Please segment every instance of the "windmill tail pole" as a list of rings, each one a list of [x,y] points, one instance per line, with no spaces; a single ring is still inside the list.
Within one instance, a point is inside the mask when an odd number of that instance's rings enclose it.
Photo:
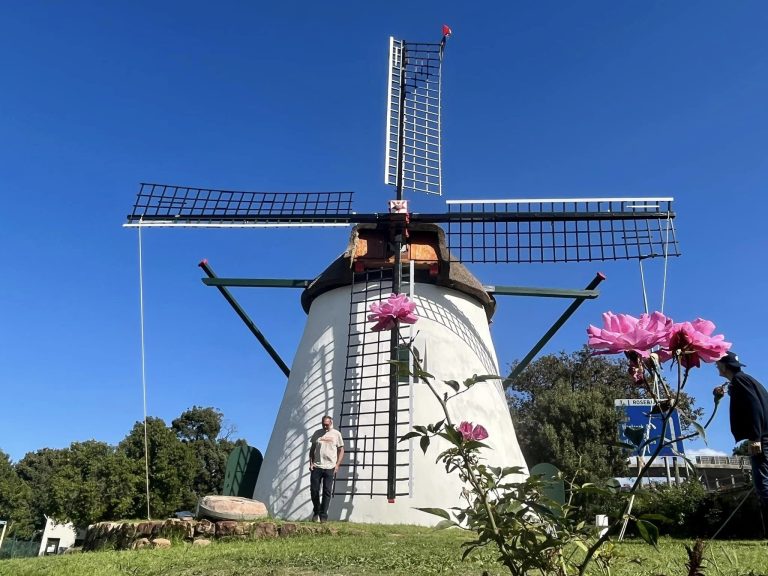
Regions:
[[[227,288],[223,286],[215,286],[235,311],[248,328],[261,344],[265,350],[288,378],[291,371],[276,351],[267,340],[255,324],[246,313],[231,294]],[[202,260],[198,265],[206,274],[210,278],[218,278],[208,264],[207,260]]]
[[[587,298],[584,297],[580,298],[576,298],[552,326],[517,366],[513,370],[508,377],[504,380],[503,385],[505,387],[515,380],[525,369],[529,364],[554,335]],[[594,290],[607,277],[602,273],[598,272],[595,277],[586,288],[586,290]]]

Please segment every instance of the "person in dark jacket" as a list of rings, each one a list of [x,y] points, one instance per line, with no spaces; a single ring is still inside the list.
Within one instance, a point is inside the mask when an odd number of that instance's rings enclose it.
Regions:
[[[765,521],[768,513],[768,393],[761,383],[741,370],[743,365],[735,353],[729,352],[715,363],[720,375],[729,380],[728,393],[730,397],[730,428],[736,442],[748,440],[748,452],[751,458],[754,487],[761,504]]]

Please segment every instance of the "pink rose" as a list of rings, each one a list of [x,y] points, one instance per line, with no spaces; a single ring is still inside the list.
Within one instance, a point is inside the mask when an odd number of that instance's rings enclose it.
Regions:
[[[669,328],[667,338],[661,344],[663,350],[659,353],[660,361],[665,361],[676,356],[676,350],[681,350],[680,361],[682,366],[688,369],[700,366],[700,362],[711,363],[715,362],[724,356],[727,351],[731,348],[732,344],[725,341],[723,335],[712,335],[716,326],[709,320],[699,318],[691,322],[686,322],[674,324]]]
[[[644,314],[637,318],[627,314],[615,314],[607,311],[603,316],[603,329],[590,325],[587,330],[589,336],[588,345],[598,354],[611,354],[625,352],[635,352],[645,358],[649,356],[651,349],[666,338],[668,328],[673,321],[659,312],[654,312],[650,315]]]
[[[398,321],[408,324],[414,324],[418,319],[415,313],[416,304],[404,294],[391,294],[387,300],[383,302],[370,304],[370,313],[367,320],[377,322],[370,330],[374,331],[391,330],[396,326]]]
[[[463,421],[456,429],[461,433],[464,440],[468,441],[472,440],[477,441],[481,441],[489,437],[489,435],[486,429],[480,424],[473,426],[472,422]]]

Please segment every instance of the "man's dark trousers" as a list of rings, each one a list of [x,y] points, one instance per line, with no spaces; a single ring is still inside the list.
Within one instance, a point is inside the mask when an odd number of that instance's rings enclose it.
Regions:
[[[313,505],[313,515],[318,515],[321,521],[326,521],[328,509],[332,495],[334,472],[334,468],[326,469],[315,467],[311,472],[310,481],[311,497]],[[321,484],[322,486],[322,502],[320,496]]]

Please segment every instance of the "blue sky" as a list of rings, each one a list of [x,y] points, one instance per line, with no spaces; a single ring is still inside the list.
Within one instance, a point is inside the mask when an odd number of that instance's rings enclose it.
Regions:
[[[411,197],[413,211],[443,211],[443,199],[607,196],[674,196],[682,256],[669,262],[665,311],[678,321],[700,316],[713,320],[757,378],[768,381],[765,297],[767,287],[764,185],[768,180],[768,54],[765,42],[768,8],[764,2],[508,2],[493,4],[458,2],[318,2],[99,2],[7,2],[0,9],[3,80],[0,95],[0,183],[5,217],[0,233],[5,256],[0,337],[1,449],[18,461],[26,452],[93,438],[117,444],[142,417],[137,231],[122,228],[140,181],[231,189],[290,191],[354,190],[356,211],[382,211],[393,193],[382,182],[388,36],[437,43],[443,22],[454,28],[443,69],[444,198]],[[215,406],[251,445],[265,449],[282,395],[284,377],[216,291],[201,284],[197,261],[206,257],[219,276],[307,278],[318,274],[344,247],[348,231],[144,230],[148,412],[169,422],[192,405]],[[585,303],[544,351],[574,350],[584,344],[586,325],[599,322],[602,310],[640,314],[643,299],[637,262],[578,264],[473,266],[483,283],[581,288],[600,270],[607,275],[599,300]],[[566,301],[502,298],[492,330],[501,364],[523,357],[567,305]],[[235,295],[289,364],[305,321],[297,291],[240,289]],[[689,389],[709,409],[712,387],[721,381],[709,365],[693,376]],[[644,265],[651,308],[661,305],[663,262],[657,259]],[[711,430],[709,448],[730,453],[733,445],[724,410]]]

